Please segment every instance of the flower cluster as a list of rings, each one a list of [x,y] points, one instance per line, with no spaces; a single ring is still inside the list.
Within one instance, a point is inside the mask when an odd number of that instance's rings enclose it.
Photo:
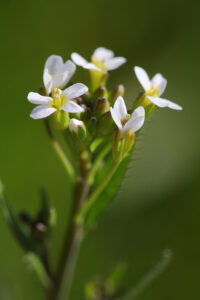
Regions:
[[[54,120],[57,129],[67,130],[74,136],[83,142],[88,145],[96,139],[104,135],[108,135],[112,134],[112,142],[113,156],[116,161],[121,161],[129,153],[135,140],[135,132],[141,129],[144,123],[145,119],[151,115],[155,107],[167,107],[180,111],[182,107],[169,100],[160,97],[163,93],[167,85],[167,81],[161,74],[157,74],[150,80],[145,70],[140,67],[134,67],[135,74],[145,91],[138,97],[133,105],[133,110],[128,113],[125,102],[123,98],[124,89],[120,86],[113,91],[107,91],[106,84],[108,77],[108,71],[113,70],[123,65],[127,60],[123,57],[114,57],[113,51],[100,47],[94,51],[90,63],[77,53],[72,53],[71,57],[72,61],[68,60],[64,63],[60,56],[53,55],[48,58],[45,64],[43,78],[44,88],[41,93],[30,92],[28,95],[29,102],[37,105],[30,114],[31,118],[36,119],[46,118],[54,114]],[[89,89],[84,83],[78,83],[72,84],[70,81],[76,70],[77,65],[89,70],[90,74],[90,84]]]

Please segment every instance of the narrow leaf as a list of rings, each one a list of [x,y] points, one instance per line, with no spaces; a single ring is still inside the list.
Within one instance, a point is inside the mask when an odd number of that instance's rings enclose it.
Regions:
[[[40,259],[37,255],[32,252],[29,252],[25,257],[25,261],[28,265],[30,269],[34,270],[39,279],[42,283],[45,288],[47,288],[51,286],[52,284],[52,282],[47,273]]]
[[[33,242],[30,236],[27,231],[25,231],[19,223],[16,216],[15,216],[10,207],[8,203],[4,194],[3,187],[2,183],[0,181],[0,208],[2,211],[2,213],[6,223],[14,237],[25,251],[35,251],[35,247]]]

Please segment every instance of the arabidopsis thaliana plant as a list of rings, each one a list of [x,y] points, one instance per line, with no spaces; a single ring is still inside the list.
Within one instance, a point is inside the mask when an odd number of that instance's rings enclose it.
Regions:
[[[54,88],[51,97],[47,96],[43,96],[37,93],[30,92],[28,95],[28,101],[34,104],[38,104],[39,105],[35,108],[34,108],[30,115],[31,118],[35,119],[39,119],[47,117],[52,114],[56,111],[63,110],[61,111],[72,113],[78,113],[83,112],[83,108],[72,100],[84,94],[88,91],[88,89],[85,85],[80,83],[77,83],[73,85],[67,88],[63,91],[57,88]]]
[[[129,131],[130,130],[134,133],[140,129],[143,126],[145,118],[145,112],[144,107],[140,106],[133,111],[132,115],[128,115],[126,107],[124,100],[121,96],[119,96],[116,101],[113,108],[111,106],[110,109],[111,115],[114,121],[119,129],[123,134]]]
[[[43,76],[43,80],[44,84],[47,94],[51,93],[52,89],[57,88],[63,89],[65,86],[69,81],[73,75],[76,69],[76,67],[73,62],[69,60],[64,63],[62,57],[54,55],[51,55],[47,60],[45,64]]]
[[[167,80],[159,73],[157,73],[150,81],[150,79],[147,73],[143,68],[137,66],[133,68],[135,69],[134,70],[137,78],[144,89],[147,97],[152,103],[159,107],[167,107],[176,110],[182,110],[182,107],[176,104],[169,100],[161,98],[160,97],[163,93],[165,89],[167,84]]]
[[[89,62],[77,53],[72,53],[71,57],[74,63],[86,69],[95,70],[100,72],[104,72],[116,69],[126,62],[126,59],[123,57],[114,57],[114,52],[108,49],[102,47],[98,47],[94,52],[91,58],[92,62]]]

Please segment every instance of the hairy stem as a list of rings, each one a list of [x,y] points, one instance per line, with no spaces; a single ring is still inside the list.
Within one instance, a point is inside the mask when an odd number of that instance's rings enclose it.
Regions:
[[[109,144],[108,145],[103,148],[103,149],[97,157],[94,162],[92,167],[89,172],[87,178],[88,183],[91,184],[93,183],[96,173],[98,170],[101,163],[104,158],[109,152],[111,148]]]
[[[83,232],[81,226],[76,225],[74,218],[77,213],[88,195],[89,187],[86,182],[85,178],[82,178],[76,185],[74,193],[74,198],[72,203],[73,207],[72,206],[72,211],[69,222],[69,228],[67,228],[65,236],[65,240],[57,272],[57,278],[55,286],[50,290],[49,290],[47,298],[49,300],[65,300],[69,297],[71,290],[74,274],[78,257],[79,252],[83,238]]]
[[[97,197],[99,196],[106,186],[110,181],[116,170],[118,166],[118,163],[114,162],[113,163],[111,166],[104,179],[94,191],[90,196],[85,204],[82,208],[79,214],[78,214],[76,218],[76,222],[80,224],[82,223],[90,208],[93,204]]]

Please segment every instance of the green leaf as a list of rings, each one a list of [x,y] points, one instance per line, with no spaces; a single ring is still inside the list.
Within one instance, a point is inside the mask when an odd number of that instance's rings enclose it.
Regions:
[[[83,223],[85,229],[87,230],[97,218],[99,215],[104,209],[111,201],[115,195],[118,190],[119,187],[123,180],[128,164],[130,160],[130,156],[128,156],[116,167],[114,171],[110,176],[99,193],[98,192],[96,196],[91,199],[89,198],[88,202],[86,202],[86,204],[85,208],[81,211],[79,216],[82,216],[84,220]]]
[[[41,260],[40,259],[35,253],[31,252],[29,252],[25,257],[25,261],[28,265],[30,269],[34,270],[36,274],[42,283],[45,288],[47,288],[51,286],[52,284],[52,282],[45,269],[43,265]]]
[[[0,208],[2,211],[2,213],[6,223],[14,237],[25,251],[35,251],[35,246],[28,232],[22,228],[21,224],[19,223],[17,218],[12,211],[8,203],[4,194],[3,187],[2,183],[0,181]]]

